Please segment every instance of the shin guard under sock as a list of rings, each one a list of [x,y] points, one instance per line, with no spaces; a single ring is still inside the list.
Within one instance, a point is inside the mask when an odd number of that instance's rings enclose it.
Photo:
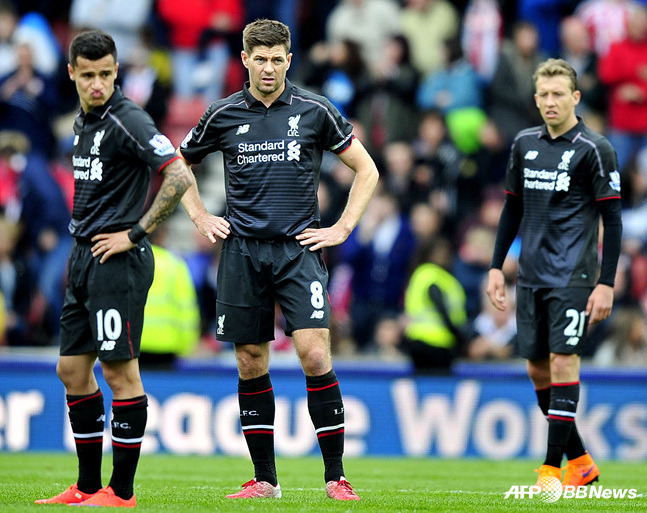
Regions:
[[[147,420],[147,395],[129,399],[113,400],[112,407],[113,412],[112,427],[113,471],[109,486],[113,489],[116,495],[127,500],[132,498],[134,479],[139,458]]]
[[[78,476],[77,485],[80,491],[87,493],[95,493],[102,487],[101,480],[101,466],[103,446],[103,437],[105,421],[105,411],[102,392],[99,388],[95,393],[87,395],[67,395],[66,399],[69,410],[69,417],[73,433],[78,459]]]
[[[333,370],[321,376],[306,376],[308,409],[315,429],[325,466],[325,481],[338,481],[344,474],[342,459],[344,447],[344,410],[339,383]]]
[[[253,464],[257,481],[266,481],[274,486],[278,484],[275,462],[274,439],[274,428],[275,406],[273,389],[269,373],[259,377],[247,380],[239,379],[238,388],[238,396],[240,412],[240,419],[243,432]]]

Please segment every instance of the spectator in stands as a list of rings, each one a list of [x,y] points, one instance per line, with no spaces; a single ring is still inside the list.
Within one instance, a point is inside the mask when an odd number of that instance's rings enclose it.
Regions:
[[[577,73],[579,90],[581,91],[581,99],[576,109],[576,113],[584,117],[587,124],[597,131],[604,131],[603,117],[606,113],[607,103],[607,91],[601,83],[598,72],[598,57],[592,48],[590,35],[585,24],[581,19],[571,15],[562,20],[560,28],[560,39],[562,44],[561,57],[572,65]]]
[[[60,77],[64,70],[64,65],[63,54],[59,43],[47,19],[41,14],[37,12],[28,12],[21,17],[15,31],[15,40],[17,44],[29,44],[33,58],[33,65],[36,71],[48,79],[54,80]]]
[[[514,287],[506,285],[506,297],[507,309],[502,311],[494,307],[489,300],[486,293],[487,279],[486,277],[481,284],[481,304],[484,306],[471,325],[471,331],[465,351],[467,358],[478,361],[491,359],[498,360],[511,357],[515,349],[516,337],[516,319],[514,314],[515,304]]]
[[[214,244],[196,231],[194,235],[196,242],[194,250],[184,255],[196,293],[200,315],[200,337],[202,346],[209,351],[215,352],[221,349],[221,343],[215,339],[216,323],[216,317],[215,313],[217,292],[216,280],[220,256],[221,242]]]
[[[439,238],[421,250],[418,264],[412,274],[406,289],[404,306],[405,314],[405,324],[403,348],[409,356],[417,372],[447,372],[466,340],[465,331],[467,317],[465,307],[465,292],[459,281],[450,272],[454,251],[448,239]]]
[[[169,88],[159,79],[157,70],[150,64],[150,51],[144,46],[140,44],[131,49],[129,61],[121,74],[121,85],[124,95],[136,103],[149,114],[158,127],[162,124],[166,116],[168,108],[168,102],[171,92]]]
[[[69,17],[72,28],[77,32],[86,29],[101,29],[111,34],[119,51],[120,62],[124,67],[131,64],[135,52],[140,43],[140,34],[143,28],[149,23],[152,12],[153,0],[72,0]]]
[[[474,319],[483,308],[481,291],[483,279],[487,276],[491,255],[494,248],[495,230],[484,225],[475,225],[468,230],[455,258],[451,272],[461,284],[466,294],[465,310],[470,320]]]
[[[435,109],[443,111],[450,136],[459,150],[467,155],[476,152],[480,146],[479,132],[486,120],[486,115],[482,109],[483,103],[483,94],[481,88],[481,81],[469,62],[464,58],[460,39],[456,37],[443,41],[442,64],[441,68],[427,74],[420,85],[417,94],[417,105],[424,110]]]
[[[329,43],[321,42],[314,45],[309,54],[308,69],[304,79],[306,85],[315,89],[328,98],[339,111],[347,118],[355,116],[358,99],[368,90],[370,82],[362,55],[360,45],[351,39],[343,39]]]
[[[608,338],[597,350],[593,359],[594,364],[602,366],[619,366],[642,367],[647,366],[647,324],[644,311],[639,307],[624,307],[614,312],[612,319],[612,328]]]
[[[400,31],[400,8],[396,0],[341,0],[329,14],[326,24],[326,38],[328,42],[340,41],[345,39],[353,41],[360,47],[363,59],[367,64],[369,71],[379,66],[384,57],[385,49],[390,38]]]
[[[353,327],[353,337],[359,350],[366,350],[372,338],[376,324],[379,318],[387,314],[396,314],[401,311],[403,294],[411,256],[415,246],[415,239],[407,219],[401,214],[397,199],[391,190],[383,185],[370,201],[364,214],[357,227],[339,249],[339,261],[349,265],[352,271],[352,296],[350,310]]]
[[[0,3],[0,76],[5,76],[14,70],[16,66],[15,43],[15,30],[18,23],[18,17],[14,5],[8,0],[2,0]]]
[[[184,99],[188,99],[200,94],[207,104],[222,97],[230,56],[228,39],[239,35],[244,22],[244,6],[242,0],[159,0],[156,5],[159,14],[168,26],[172,50],[174,89],[175,94]]]
[[[402,344],[403,336],[403,327],[400,318],[395,316],[385,316],[378,320],[375,330],[373,340],[373,345],[375,346],[377,355],[381,361],[394,362],[402,362],[408,360],[407,355],[403,350]]]
[[[386,145],[383,152],[384,166],[384,171],[383,184],[398,201],[399,208],[406,212],[408,211],[412,184],[412,177],[414,170],[415,160],[412,146],[404,141],[396,141]],[[421,201],[426,195],[426,191],[422,191],[422,196]]]
[[[503,35],[503,19],[501,13],[501,9],[497,0],[469,0],[463,17],[462,34],[462,44],[465,55],[484,84],[489,83],[495,71]]]
[[[560,41],[559,36],[560,22],[563,17],[571,13],[574,4],[573,0],[519,0],[518,5],[517,14],[519,19],[524,21],[531,22],[537,29],[539,41],[539,47],[544,54],[553,57],[558,57],[560,50]]]
[[[607,54],[599,61],[599,73],[602,82],[610,88],[609,113],[609,129],[608,138],[616,151],[621,172],[634,159],[639,150],[647,145],[647,7],[640,6],[634,9],[628,23],[627,38],[612,44]]]
[[[422,76],[432,74],[443,67],[443,42],[448,39],[459,35],[460,13],[448,0],[406,0],[402,12],[402,32],[408,40],[411,46],[412,56],[412,62]]]
[[[489,116],[499,131],[503,135],[507,147],[518,131],[532,126],[539,125],[542,121],[533,99],[534,87],[532,76],[538,64],[544,60],[544,56],[538,46],[538,35],[537,30],[533,24],[528,22],[517,22],[512,29],[512,39],[504,41],[495,73],[488,89],[488,99],[486,103]]]
[[[412,206],[409,214],[410,222],[413,231],[416,238],[416,246],[418,249],[432,242],[435,238],[439,236],[442,230],[443,219],[441,214],[431,205],[427,202],[418,202]]]
[[[51,124],[52,117],[57,105],[58,93],[53,81],[37,71],[34,65],[34,57],[31,45],[25,42],[16,45],[17,65],[12,72],[0,78],[0,129],[20,130],[28,137],[32,151],[49,157],[52,156],[55,141]]]
[[[177,357],[190,355],[194,352],[200,339],[200,313],[196,293],[188,266],[184,260],[164,247],[166,239],[166,226],[157,228],[150,238],[155,261],[155,275],[149,291],[144,311],[144,323],[141,341],[140,367],[163,368],[171,368]]]
[[[579,3],[573,14],[584,22],[591,37],[592,47],[599,58],[604,57],[613,43],[621,41],[626,37],[627,23],[631,16],[631,12],[638,4],[633,0],[586,0]]]
[[[0,294],[3,300],[1,316],[3,320],[4,327],[0,341],[0,345],[7,344],[11,346],[22,345],[29,345],[30,341],[27,336],[28,329],[27,314],[31,292],[29,278],[26,272],[26,267],[22,261],[16,258],[16,247],[20,234],[20,225],[4,215],[0,215]]]
[[[358,114],[370,136],[368,140],[370,144],[369,149],[375,151],[381,151],[385,145],[396,140],[410,142],[416,137],[419,118],[415,103],[415,95],[418,87],[419,75],[411,61],[409,41],[402,35],[398,34],[392,36],[387,42],[382,60],[373,69],[372,79],[369,87],[358,107]]]

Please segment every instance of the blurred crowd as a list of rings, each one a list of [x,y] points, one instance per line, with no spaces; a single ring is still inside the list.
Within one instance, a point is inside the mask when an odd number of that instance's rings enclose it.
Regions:
[[[381,182],[360,223],[345,243],[324,253],[330,272],[333,352],[344,355],[368,355],[386,360],[411,361],[419,371],[444,371],[459,357],[477,361],[509,358],[515,356],[514,283],[519,241],[514,244],[503,269],[510,279],[509,306],[505,313],[492,308],[483,291],[504,196],[503,183],[511,140],[519,130],[542,123],[534,103],[532,74],[538,63],[549,57],[563,57],[577,69],[582,99],[577,112],[591,128],[607,135],[617,152],[622,180],[624,240],[616,284],[614,312],[609,320],[590,329],[592,341],[585,356],[602,365],[647,366],[647,0],[274,0],[0,0],[0,343],[11,346],[56,345],[71,238],[68,231],[74,183],[71,165],[72,123],[77,107],[77,95],[68,77],[66,51],[73,35],[86,28],[101,28],[114,36],[119,53],[119,82],[125,94],[142,106],[177,145],[210,103],[239,89],[247,76],[240,62],[241,30],[247,22],[263,17],[279,19],[292,28],[294,57],[288,79],[325,96],[354,124],[356,134],[377,161]],[[163,227],[155,237],[157,273],[147,307],[143,352],[153,363],[169,362],[176,356],[227,351],[213,338],[219,245],[191,236],[180,244]],[[319,194],[322,225],[329,226],[339,217],[353,173],[333,157],[323,161]],[[293,350],[282,329],[278,310],[274,351],[288,354]],[[220,170],[217,161],[195,170],[199,181]]]

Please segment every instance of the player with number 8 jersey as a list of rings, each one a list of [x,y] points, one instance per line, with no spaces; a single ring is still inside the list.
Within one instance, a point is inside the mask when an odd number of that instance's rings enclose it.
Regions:
[[[182,202],[195,224],[212,242],[224,238],[217,280],[217,339],[234,343],[239,373],[238,391],[242,429],[254,464],[255,476],[230,498],[281,497],[274,459],[274,396],[269,371],[269,342],[274,339],[274,314],[277,301],[286,320],[286,334],[292,336],[306,377],[309,409],[324,460],[327,496],[337,499],[359,500],[344,476],[342,461],[344,433],[344,418],[341,391],[330,360],[328,278],[321,248],[342,243],[356,226],[376,186],[378,175],[374,162],[352,132],[352,126],[327,99],[292,85],[285,77],[291,61],[289,28],[276,20],[258,20],[244,28],[242,61],[249,73],[249,81],[240,92],[212,104],[180,146],[181,155],[191,164],[199,163],[207,154],[220,150],[224,156],[227,209],[224,218],[208,214],[195,188],[189,188]],[[320,227],[317,194],[322,151],[329,150],[356,173],[345,210],[332,227]]]

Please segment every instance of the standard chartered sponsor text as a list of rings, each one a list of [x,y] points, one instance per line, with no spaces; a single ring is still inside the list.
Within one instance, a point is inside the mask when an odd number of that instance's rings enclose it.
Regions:
[[[524,189],[545,190],[551,191],[555,189],[555,183],[558,173],[557,171],[537,170],[528,168],[524,168],[523,172],[524,174]]]
[[[266,141],[259,143],[252,143],[242,142],[238,144],[238,149],[239,153],[237,157],[237,164],[241,165],[248,164],[252,164],[262,162],[279,162],[285,160],[285,154],[283,150],[285,149],[285,140],[278,141]],[[269,151],[275,151],[278,150],[278,153],[263,153]],[[245,153],[255,153],[251,155],[245,155]]]

